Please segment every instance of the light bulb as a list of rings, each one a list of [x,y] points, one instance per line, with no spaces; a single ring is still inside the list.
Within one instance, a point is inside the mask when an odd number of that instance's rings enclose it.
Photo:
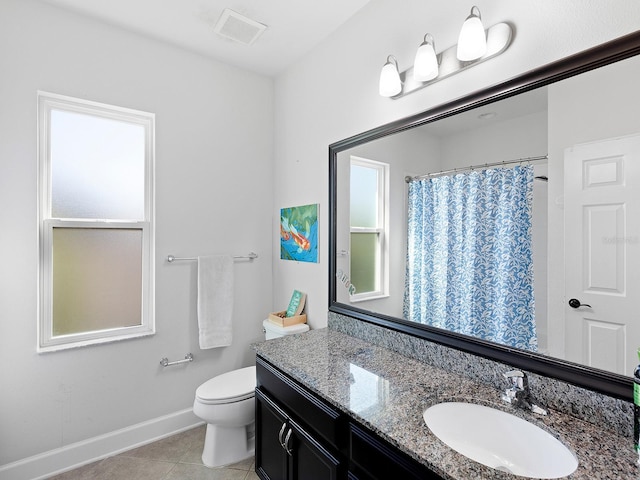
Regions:
[[[478,7],[473,6],[470,14],[465,21],[460,32],[457,48],[457,58],[461,61],[470,61],[475,60],[485,55],[487,49],[486,40],[486,35]],[[477,14],[474,13],[474,8],[477,12]]]
[[[433,37],[429,34],[426,34],[422,43],[417,50],[414,62],[414,68],[413,75],[415,80],[423,82],[431,80],[438,76],[438,64]]]
[[[396,59],[391,55],[389,55],[386,62],[381,71],[379,83],[379,94],[384,97],[391,97],[399,94],[402,90],[402,85]]]

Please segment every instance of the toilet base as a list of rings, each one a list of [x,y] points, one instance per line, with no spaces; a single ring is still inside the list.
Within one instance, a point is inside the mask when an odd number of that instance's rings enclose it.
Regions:
[[[203,464],[208,467],[219,467],[239,462],[254,455],[255,451],[255,437],[254,422],[251,425],[242,427],[224,427],[207,423],[202,459]]]

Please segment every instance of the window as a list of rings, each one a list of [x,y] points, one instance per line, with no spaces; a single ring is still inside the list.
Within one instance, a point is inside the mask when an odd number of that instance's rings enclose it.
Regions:
[[[154,334],[153,216],[154,115],[147,113],[46,93],[39,91],[38,96],[40,272],[40,290],[38,351],[43,352]]]
[[[350,173],[350,280],[356,291],[350,297],[352,301],[365,300],[388,295],[388,180],[388,164],[352,156]]]

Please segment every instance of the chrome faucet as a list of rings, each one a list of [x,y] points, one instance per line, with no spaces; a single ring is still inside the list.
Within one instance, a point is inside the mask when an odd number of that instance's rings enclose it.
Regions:
[[[505,401],[517,407],[525,409],[537,414],[543,415],[547,415],[547,411],[532,402],[531,398],[526,374],[518,370],[513,370],[503,373],[504,378],[511,382],[511,387],[506,389],[501,398]]]

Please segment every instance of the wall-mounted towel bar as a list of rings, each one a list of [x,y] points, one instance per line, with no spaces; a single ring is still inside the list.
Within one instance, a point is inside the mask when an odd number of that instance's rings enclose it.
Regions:
[[[175,261],[193,261],[197,260],[197,257],[176,257],[173,255],[167,255],[167,262],[171,263]],[[252,252],[248,253],[250,254],[237,256],[233,256],[234,259],[244,259],[253,260],[258,258],[258,254]]]
[[[174,362],[169,362],[167,357],[162,358],[160,362],[160,366],[161,364],[164,368],[165,367],[176,365],[184,363],[192,362],[194,359],[194,357],[192,353],[187,353],[189,354],[186,354],[183,360],[173,361]]]

